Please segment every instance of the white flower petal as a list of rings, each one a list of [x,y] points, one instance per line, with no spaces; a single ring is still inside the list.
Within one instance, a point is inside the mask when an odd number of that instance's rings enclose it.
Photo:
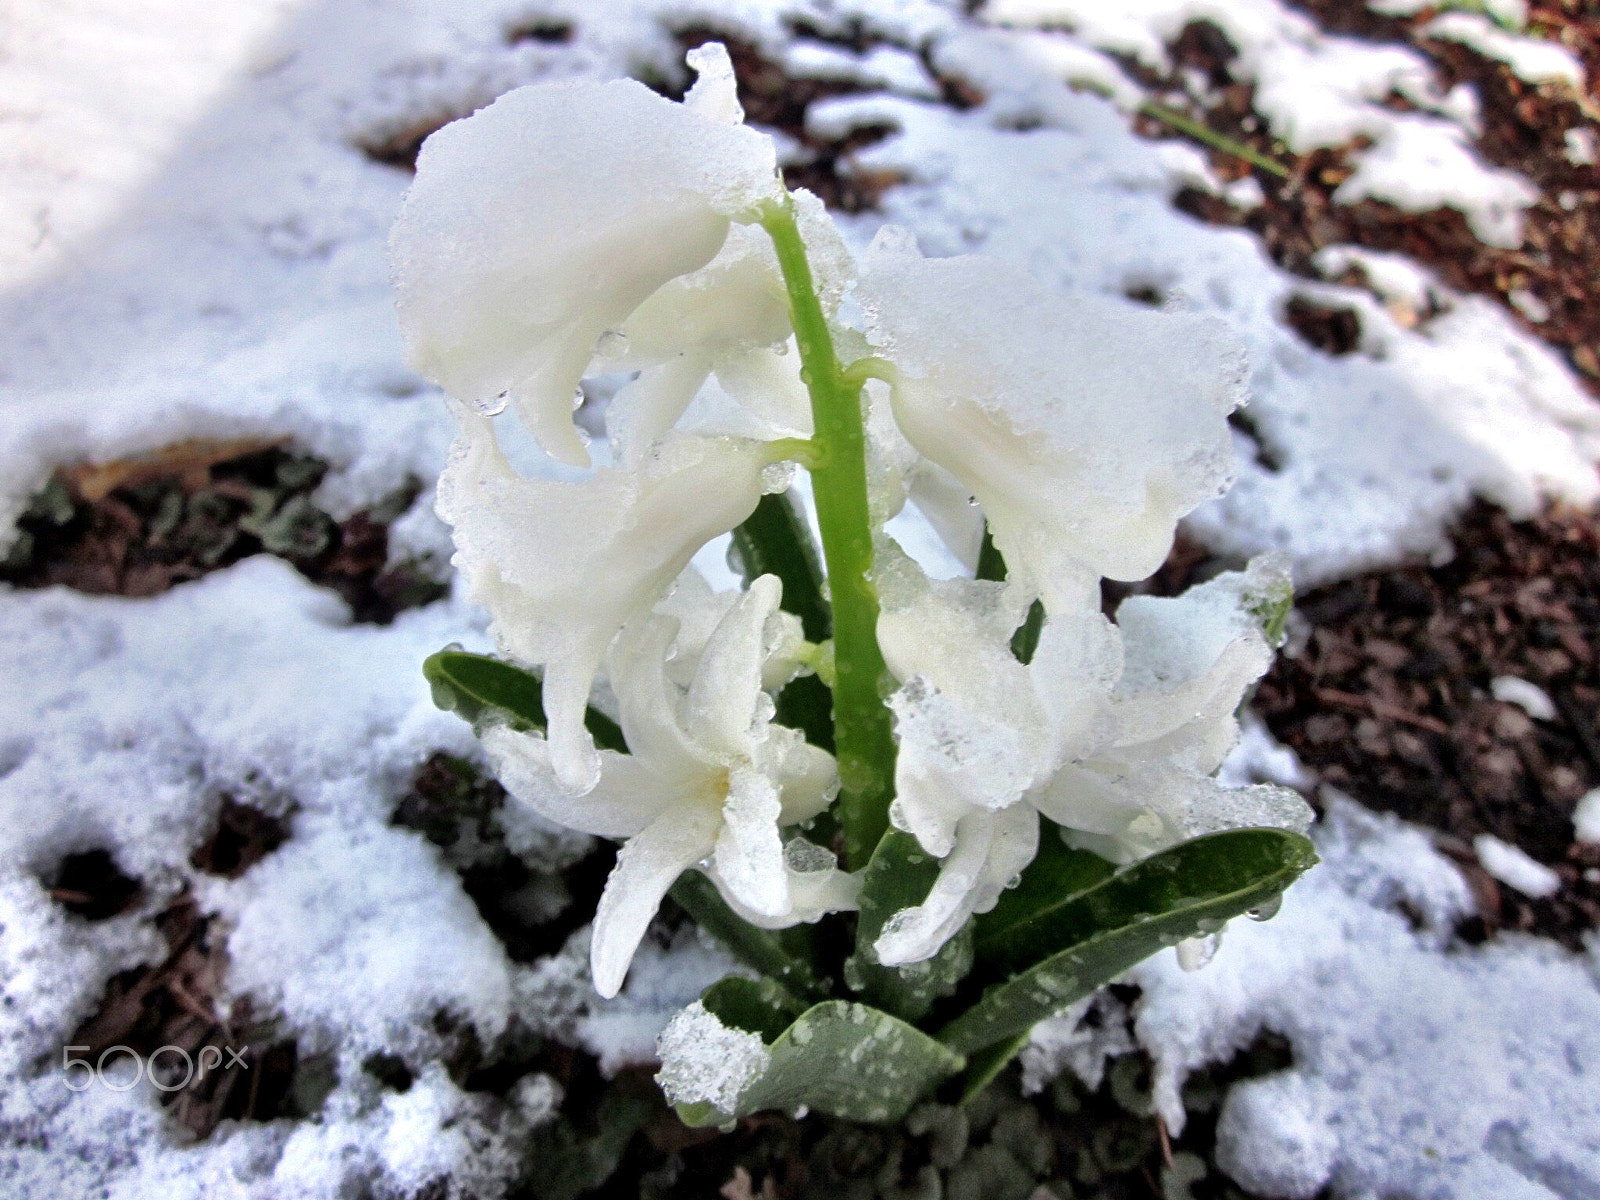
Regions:
[[[668,648],[676,638],[673,618],[653,614],[630,622],[617,637],[608,656],[609,681],[618,706],[619,724],[631,755],[653,762],[658,770],[675,775],[690,770],[720,766],[687,738],[680,724],[682,694],[668,672]]]
[[[600,755],[601,771],[599,783],[587,793],[577,797],[559,784],[550,761],[548,742],[538,734],[513,731],[505,726],[485,730],[479,737],[499,781],[513,798],[554,823],[590,834],[615,838],[636,835],[675,800],[675,780],[635,757],[604,750]]]
[[[1270,667],[1273,653],[1261,628],[1260,606],[1288,596],[1287,564],[1264,556],[1244,572],[1226,573],[1175,598],[1130,597],[1119,606],[1116,620],[1125,645],[1125,667],[1115,695],[1119,748],[1144,747],[1137,753],[1144,759],[1164,758],[1201,775],[1213,772],[1237,738],[1235,712],[1248,687]]]
[[[734,769],[729,773],[727,797],[722,806],[723,825],[717,836],[713,860],[717,879],[728,893],[737,898],[741,906],[764,916],[777,916],[787,911],[788,891],[784,869],[783,845],[779,832],[781,801],[772,780],[750,769]]]
[[[473,599],[489,608],[496,637],[504,651],[527,664],[545,666],[545,701],[554,764],[561,782],[580,791],[594,784],[599,766],[582,721],[590,687],[608,645],[626,621],[648,612],[701,546],[749,516],[761,494],[764,454],[760,444],[673,436],[634,472],[603,468],[577,484],[518,477],[498,449],[491,420],[460,409],[461,434],[439,486],[438,511],[455,528],[456,560]]]
[[[721,820],[720,810],[710,805],[683,805],[662,814],[623,846],[605,887],[595,916],[591,944],[591,972],[597,992],[606,999],[615,996],[621,987],[631,960],[663,897],[682,872],[705,858],[712,850]]]
[[[801,732],[778,726],[770,726],[760,761],[776,760],[776,769],[773,773],[779,784],[782,803],[781,825],[790,825],[807,821],[826,810],[838,793],[839,787],[836,760],[828,752],[806,742]]]
[[[874,951],[882,964],[895,967],[932,957],[972,914],[991,910],[1010,881],[1031,862],[1038,848],[1038,815],[1024,804],[994,813],[974,812],[963,818],[958,829],[953,850],[941,863],[940,872],[924,904],[901,911],[891,918],[874,944]]]
[[[547,451],[563,461],[584,466],[588,456],[572,424],[572,397],[602,335],[616,328],[662,283],[707,264],[724,244],[731,217],[748,217],[755,204],[778,195],[775,153],[769,137],[729,121],[735,105],[725,51],[707,46],[692,61],[709,72],[691,104],[674,104],[634,81],[553,83],[520,88],[427,139],[390,242],[401,319],[414,367],[460,400],[487,407],[506,395]]]
[[[765,575],[755,579],[718,624],[706,646],[688,692],[685,705],[685,728],[698,744],[717,754],[748,757],[752,751],[755,723],[770,716],[770,702],[765,698],[762,686],[767,622],[780,603],[782,586],[777,576]]]
[[[861,875],[848,873],[839,869],[833,855],[823,848],[800,837],[794,837],[784,846],[784,867],[787,889],[787,901],[782,912],[774,915],[763,914],[748,908],[726,887],[713,868],[712,876],[727,903],[743,919],[760,928],[777,929],[815,921],[829,912],[858,910],[863,879]]]
[[[1224,489],[1232,474],[1231,439],[1225,416],[1239,402],[1242,358],[1224,327],[1209,318],[1149,311],[1105,298],[1067,296],[1042,286],[1022,269],[998,260],[968,257],[929,260],[889,239],[869,257],[860,287],[870,341],[901,373],[892,400],[903,433],[921,453],[956,476],[977,497],[1015,578],[1025,578],[1043,593],[1049,610],[1076,598],[1083,563],[1099,574],[1129,581],[1147,576],[1165,560],[1179,518]]]

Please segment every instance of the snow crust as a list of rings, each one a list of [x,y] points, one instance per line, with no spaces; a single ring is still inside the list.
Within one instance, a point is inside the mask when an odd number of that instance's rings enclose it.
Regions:
[[[16,117],[0,124],[0,535],[53,466],[120,456],[194,437],[287,436],[333,464],[318,501],[346,514],[420,478],[425,495],[395,529],[397,553],[447,555],[430,488],[444,466],[452,424],[437,394],[403,364],[383,250],[408,176],[359,150],[478,107],[533,79],[603,81],[647,73],[688,83],[671,30],[711,16],[801,73],[879,89],[811,107],[819,136],[882,121],[897,131],[853,160],[906,178],[847,228],[858,252],[885,221],[910,228],[929,254],[994,253],[1047,287],[1113,302],[1146,286],[1198,319],[1221,318],[1249,349],[1251,408],[1239,483],[1188,518],[1189,531],[1226,554],[1287,550],[1304,582],[1439,549],[1442,528],[1475,491],[1524,513],[1550,493],[1584,504],[1600,496],[1597,410],[1559,359],[1489,301],[1452,295],[1410,263],[1356,251],[1368,288],[1296,280],[1275,269],[1248,234],[1197,225],[1169,202],[1208,170],[1193,149],[1134,138],[1124,116],[1143,96],[1106,52],[1162,62],[1164,40],[1196,14],[1224,26],[1273,129],[1297,147],[1372,135],[1358,178],[1380,195],[1439,154],[1449,169],[1404,202],[1461,206],[1485,240],[1510,240],[1524,191],[1471,154],[1472,95],[1438,92],[1416,54],[1325,37],[1277,2],[1092,4],[1065,0],[1002,0],[986,18],[1028,28],[988,29],[935,2],[645,1],[540,6],[575,29],[569,44],[506,39],[529,10],[514,0],[397,1],[383,21],[361,0],[60,0],[7,13],[0,77]],[[351,625],[341,603],[276,561],[256,558],[152,600],[93,598],[57,591],[1,595],[0,694],[0,1191],[23,1200],[102,1193],[123,1200],[412,1193],[446,1177],[465,1195],[502,1194],[551,1098],[534,1085],[504,1097],[465,1091],[444,1072],[433,1017],[444,1013],[490,1042],[522,1026],[587,1049],[609,1071],[649,1059],[665,1022],[732,964],[694,937],[644,943],[616,1000],[593,996],[587,930],[540,963],[511,964],[440,853],[389,819],[414,770],[433,753],[476,754],[466,726],[431,706],[417,664],[447,642],[488,649],[482,615],[458,596],[378,628]],[[1158,1061],[1158,1103],[1176,1127],[1180,1078],[1273,1027],[1291,1039],[1297,1059],[1284,1080],[1240,1085],[1224,1113],[1224,1161],[1262,1194],[1300,1195],[1320,1178],[1348,1195],[1549,1197],[1600,1192],[1597,960],[1514,939],[1445,954],[1448,926],[1471,906],[1465,883],[1418,833],[1334,798],[1318,840],[1324,861],[1268,924],[1237,923],[1211,966],[1191,976],[1166,955],[1139,969],[1138,1037]],[[229,934],[229,986],[329,1064],[336,1082],[314,1121],[226,1124],[201,1145],[178,1146],[152,1090],[67,1092],[54,1065],[112,975],[166,955],[151,918],[186,888]],[[288,818],[290,839],[238,881],[203,877],[188,863],[226,794]],[[51,902],[44,885],[65,854],[105,848],[146,890],[133,912],[90,925]],[[1296,293],[1354,308],[1363,332],[1357,353],[1332,359],[1300,343],[1280,312]],[[1295,762],[1249,722],[1224,782],[1307,785]],[[829,31],[852,15],[896,44],[856,55],[792,33],[796,14]],[[417,1078],[404,1095],[383,1088],[360,1064],[378,1046],[405,1056]],[[967,112],[939,103],[925,63],[987,96]],[[535,871],[561,860],[531,823],[510,830]],[[1432,298],[1444,313],[1413,327],[1389,311],[1395,297]],[[945,552],[914,506],[900,518],[931,557]],[[1106,1056],[1052,1025],[1088,1072]],[[1393,88],[1421,110],[1399,115],[1378,103]],[[1575,818],[1580,836],[1600,837],[1590,803]],[[533,451],[532,474],[559,470]]]

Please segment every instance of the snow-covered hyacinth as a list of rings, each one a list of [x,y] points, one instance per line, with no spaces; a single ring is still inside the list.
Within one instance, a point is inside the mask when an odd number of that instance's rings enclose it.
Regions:
[[[951,1022],[948,1046],[908,1023],[960,981],[937,977],[941,949],[1030,869],[1046,832],[1111,872],[1209,832],[1266,827],[1303,833],[1310,815],[1296,794],[1273,788],[1224,789],[1212,777],[1238,733],[1233,711],[1268,664],[1291,591],[1283,564],[1263,559],[1174,599],[1131,597],[1110,621],[1100,610],[1100,580],[1141,580],[1164,562],[1181,519],[1232,481],[1230,411],[1241,402],[1242,352],[1218,321],[1051,291],[1018,268],[978,257],[927,259],[906,232],[883,229],[859,265],[816,196],[783,187],[771,139],[744,126],[727,51],[712,43],[689,54],[700,79],[679,104],[631,82],[546,84],[520,89],[428,140],[391,241],[400,315],[414,366],[450,393],[460,433],[437,493],[466,589],[487,611],[501,652],[539,675],[495,718],[470,699],[485,750],[511,796],[546,820],[623,843],[595,916],[590,966],[597,991],[614,996],[661,901],[687,873],[709,878],[672,893],[763,976],[702,997],[706,1021],[772,1049],[744,1057],[764,1087],[713,1088],[723,1120],[748,1092],[877,1120],[896,1109],[852,1071],[873,1027],[872,1070],[928,1088],[1033,1010],[1015,995]],[[1199,852],[1235,875],[1217,896],[1279,890],[1310,861],[1309,843],[1277,840],[1257,863],[1237,841]],[[977,577],[934,581],[885,529],[909,502]],[[856,954],[839,980],[809,937],[765,934],[860,908]],[[738,529],[745,591],[714,594],[689,562],[710,540]],[[584,379],[609,378],[604,441],[592,463],[571,411]],[[821,559],[792,496],[762,507],[764,494],[787,491],[796,464],[807,469]],[[615,714],[624,748],[596,748],[594,701]],[[1195,908],[1185,921],[1219,923],[1205,891],[1151,902]],[[504,409],[547,457],[525,474]],[[1133,920],[1118,928],[1135,960],[1159,947]],[[931,857],[939,863],[913,897],[900,888]],[[1016,946],[1041,965],[1063,946]],[[1097,982],[1051,977],[1060,995]],[[826,686],[783,690],[807,670]]]
[[[832,756],[804,741],[799,732],[771,723],[773,705],[763,683],[786,677],[781,661],[800,639],[792,618],[778,609],[782,585],[769,575],[758,578],[719,621],[702,651],[687,688],[679,688],[668,675],[667,659],[679,628],[677,619],[654,615],[629,627],[611,650],[609,675],[630,754],[602,751],[600,783],[580,798],[563,791],[551,767],[549,745],[542,736],[501,727],[486,731],[482,742],[508,792],[546,818],[600,836],[626,839],[600,901],[590,948],[595,987],[606,998],[617,994],[639,941],[667,891],[682,872],[702,863],[734,910],[757,926],[785,926],[852,905],[855,887],[851,876],[785,848],[780,830],[811,819],[827,808],[838,787]]]

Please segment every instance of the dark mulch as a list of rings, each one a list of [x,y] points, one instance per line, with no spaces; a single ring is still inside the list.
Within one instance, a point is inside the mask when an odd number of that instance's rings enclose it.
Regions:
[[[1225,1066],[1193,1075],[1183,1090],[1190,1119],[1181,1137],[1171,1138],[1149,1107],[1148,1072],[1140,1055],[1115,1059],[1100,1086],[1091,1091],[1068,1073],[1034,1097],[1021,1095],[1019,1071],[1013,1066],[965,1108],[925,1103],[898,1127],[872,1126],[815,1115],[799,1120],[774,1112],[743,1119],[729,1132],[687,1129],[667,1107],[646,1072],[629,1072],[610,1082],[599,1079],[588,1057],[545,1045],[528,1061],[560,1081],[565,1095],[557,1122],[540,1132],[531,1159],[538,1171],[514,1195],[529,1200],[569,1200],[581,1194],[609,1200],[659,1200],[721,1196],[731,1200],[1024,1200],[1092,1195],[1103,1200],[1149,1200],[1186,1195],[1195,1200],[1249,1200],[1212,1164],[1220,1103],[1229,1084],[1284,1068],[1292,1061],[1283,1039],[1267,1034]]]
[[[1273,732],[1324,779],[1368,804],[1437,830],[1439,845],[1463,864],[1483,909],[1480,936],[1504,927],[1552,936],[1575,948],[1600,920],[1600,847],[1574,842],[1571,815],[1577,800],[1600,780],[1600,525],[1593,514],[1556,508],[1529,522],[1511,522],[1502,511],[1480,503],[1454,529],[1455,558],[1444,566],[1412,566],[1320,588],[1299,598],[1298,609],[1313,627],[1303,652],[1280,658],[1253,701]],[[1564,881],[1561,892],[1538,901],[1496,884],[1477,865],[1469,843],[1480,833],[1491,833],[1554,868]],[[1491,680],[1505,676],[1529,680],[1552,697],[1558,712],[1546,721],[1491,696]]]
[[[154,921],[169,951],[156,963],[119,974],[111,980],[97,1010],[70,1038],[73,1057],[110,1068],[130,1063],[129,1050],[141,1057],[173,1122],[193,1138],[206,1138],[223,1119],[264,1120],[310,1112],[304,1081],[296,1096],[297,1053],[294,1041],[277,1036],[270,1023],[256,1020],[246,1002],[238,1002],[224,1015],[217,1002],[226,965],[225,940],[211,918],[202,915],[187,892],[173,901]],[[70,856],[60,865],[52,894],[70,912],[88,921],[106,920],[128,910],[143,891],[103,850]],[[227,797],[219,813],[217,831],[195,851],[194,864],[210,873],[234,877],[282,843],[286,830],[278,819]],[[76,1087],[83,1070],[75,1067],[68,1077]]]
[[[1458,44],[1420,36],[1422,21],[1379,18],[1359,0],[1300,0],[1302,5],[1328,31],[1413,46],[1436,66],[1442,86],[1471,82],[1482,100],[1484,130],[1475,147],[1488,162],[1523,173],[1542,190],[1542,198],[1527,214],[1525,244],[1516,250],[1490,248],[1479,242],[1460,213],[1446,208],[1416,215],[1378,201],[1335,205],[1331,195],[1351,173],[1348,146],[1296,156],[1272,138],[1253,109],[1253,89],[1229,74],[1236,51],[1219,28],[1205,22],[1188,25],[1172,48],[1176,64],[1202,72],[1211,85],[1204,103],[1194,101],[1171,79],[1162,79],[1130,62],[1125,67],[1149,86],[1163,88],[1161,99],[1221,133],[1281,162],[1292,171],[1287,181],[1220,151],[1209,151],[1219,175],[1232,180],[1254,172],[1266,196],[1263,206],[1239,211],[1220,198],[1190,188],[1179,195],[1178,205],[1203,220],[1251,229],[1277,264],[1307,278],[1322,278],[1310,261],[1319,248],[1344,243],[1406,254],[1436,272],[1451,288],[1500,299],[1527,329],[1563,352],[1594,390],[1600,393],[1600,308],[1590,301],[1591,282],[1600,275],[1600,175],[1593,166],[1573,165],[1566,156],[1566,131],[1600,128],[1576,96],[1560,85],[1528,86],[1505,66]],[[1531,28],[1555,35],[1571,29],[1568,44],[1590,59],[1590,85],[1600,50],[1600,11],[1591,0],[1568,0],[1569,16],[1555,5],[1535,6]],[[1307,324],[1293,311],[1285,319],[1318,347],[1338,354],[1354,347],[1359,321],[1354,311],[1345,310],[1346,328],[1325,339],[1326,319]],[[1529,293],[1550,312],[1544,322],[1532,322],[1509,300],[1513,291]],[[1175,131],[1152,117],[1139,117],[1135,126],[1148,137],[1173,137]],[[1433,315],[1391,304],[1391,312],[1402,324],[1415,325]],[[1357,274],[1342,282],[1362,284]]]
[[[538,873],[510,851],[494,817],[508,798],[502,786],[463,760],[438,752],[422,766],[396,808],[393,823],[419,832],[442,851],[461,876],[463,887],[515,962],[529,962],[557,952],[575,929],[591,919],[616,856],[614,846],[597,838],[593,851],[555,876]]]
[[[326,464],[279,444],[256,442],[187,442],[145,458],[60,471],[33,500],[19,524],[20,534],[0,568],[0,582],[27,589],[60,585],[91,594],[149,597],[263,551],[283,557],[313,582],[336,590],[350,605],[355,621],[387,625],[399,611],[441,598],[449,587],[409,565],[388,569],[388,525],[408,507],[418,491],[415,485],[340,522],[316,506],[310,496],[326,472]]]

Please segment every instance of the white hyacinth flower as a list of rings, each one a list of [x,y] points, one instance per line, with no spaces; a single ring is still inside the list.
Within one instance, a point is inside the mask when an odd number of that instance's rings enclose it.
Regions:
[[[501,451],[491,419],[458,407],[460,434],[438,488],[438,512],[454,529],[456,565],[473,600],[488,609],[502,651],[527,665],[544,667],[544,697],[555,774],[569,790],[586,791],[599,777],[599,761],[583,722],[591,687],[609,646],[623,625],[648,613],[705,543],[738,525],[753,511],[764,489],[763,472],[771,459],[763,443],[675,434],[663,441],[632,471],[604,467],[576,483],[520,477]]]
[[[886,574],[880,640],[901,687],[890,700],[900,744],[892,820],[942,861],[940,876],[925,903],[896,915],[874,946],[882,962],[893,966],[929,958],[972,915],[992,908],[1005,886],[1034,857],[1040,813],[1066,828],[1070,840],[1117,861],[1128,861],[1200,834],[1230,828],[1275,826],[1304,831],[1311,813],[1297,793],[1269,786],[1226,790],[1210,777],[1237,738],[1236,710],[1249,686],[1270,666],[1272,651],[1262,631],[1262,612],[1287,596],[1288,580],[1281,562],[1262,558],[1246,572],[1226,574],[1175,599],[1129,598],[1112,626],[1089,606],[1045,620],[1034,659],[1026,666],[1012,656],[1009,643],[1023,610],[1004,585],[961,580],[932,583],[900,567]]]
[[[770,574],[757,579],[716,624],[686,690],[673,683],[665,667],[678,624],[672,618],[651,615],[626,629],[610,655],[609,674],[630,754],[602,751],[600,781],[586,796],[574,797],[554,778],[549,745],[541,736],[500,727],[486,732],[482,741],[509,793],[549,820],[593,834],[627,839],[600,901],[591,942],[591,968],[597,992],[609,998],[620,989],[635,950],[666,892],[683,871],[701,865],[733,908],[755,923],[778,928],[854,905],[858,882],[837,869],[821,847],[785,847],[781,829],[814,817],[829,805],[838,787],[833,756],[805,742],[798,732],[770,723],[774,704],[761,685],[766,662],[786,645],[787,629],[778,610],[782,584]]]
[[[1297,792],[1267,785],[1228,790],[1211,778],[1239,737],[1236,713],[1250,686],[1270,667],[1274,651],[1262,631],[1263,615],[1286,603],[1291,592],[1286,560],[1274,554],[1255,559],[1246,571],[1225,573],[1174,598],[1131,596],[1117,608],[1117,626],[1124,644],[1124,670],[1109,701],[1116,733],[1099,751],[1068,763],[1030,799],[1041,812],[1073,832],[1073,841],[1117,862],[1129,862],[1191,837],[1228,828],[1271,826],[1305,832],[1312,814]]]
[[[1135,581],[1153,573],[1165,559],[1179,518],[1226,489],[1234,470],[1227,415],[1242,399],[1243,353],[1221,322],[1202,316],[1157,312],[1102,297],[1067,296],[1042,285],[1016,265],[977,256],[925,260],[904,235],[892,230],[873,245],[859,288],[869,343],[894,365],[893,409],[900,431],[919,452],[951,473],[976,497],[1013,575],[1044,596],[1049,611],[1071,609],[1092,591],[1096,576]]]
[[[575,392],[598,350],[657,288],[712,261],[724,245],[732,220],[754,220],[759,206],[782,195],[771,138],[743,126],[727,51],[714,42],[689,53],[700,78],[680,105],[633,81],[549,83],[520,88],[429,137],[390,241],[400,319],[414,368],[458,399],[492,413],[508,400],[545,450],[560,461],[584,467],[590,459],[571,419]]]

